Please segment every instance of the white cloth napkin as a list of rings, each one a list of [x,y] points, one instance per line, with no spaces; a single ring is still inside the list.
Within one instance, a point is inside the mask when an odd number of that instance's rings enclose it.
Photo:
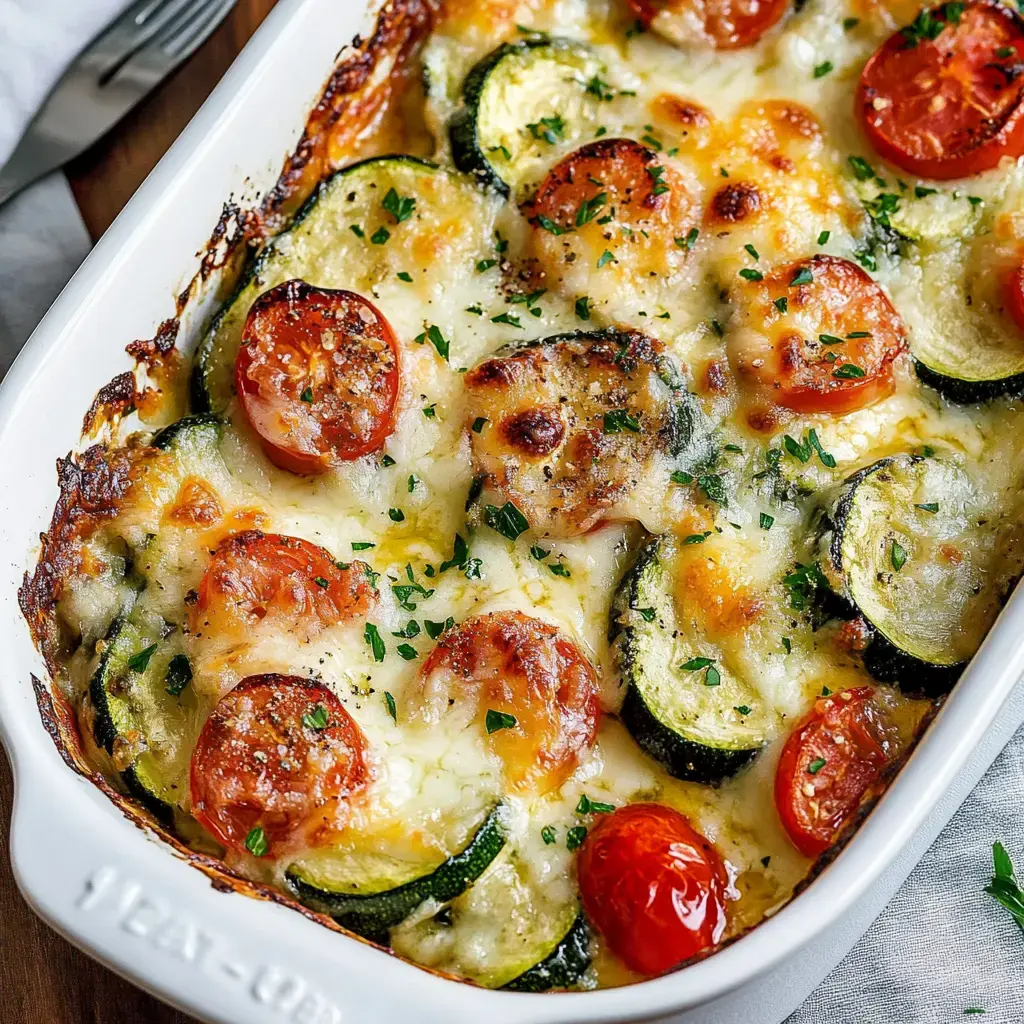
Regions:
[[[1024,1019],[1024,937],[1006,913],[981,891],[991,873],[991,842],[1002,840],[1024,869],[1024,729],[1016,736],[865,937],[790,1019],[788,1024],[943,1024],[968,1020],[988,1024],[1022,1024]],[[58,173],[0,209],[0,375],[87,252],[90,243],[64,177]],[[0,165],[5,160],[32,113],[69,60],[123,4],[125,0],[0,0]],[[764,1018],[749,1024],[777,1024]]]
[[[30,188],[0,209],[0,373],[2,377],[32,330],[87,253],[91,243],[64,176],[58,172]],[[87,42],[126,4],[126,0],[0,0],[0,166],[6,161],[32,115],[68,63]]]

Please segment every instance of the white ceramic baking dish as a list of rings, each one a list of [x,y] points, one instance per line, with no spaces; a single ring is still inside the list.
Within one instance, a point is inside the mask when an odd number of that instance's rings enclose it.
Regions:
[[[18,608],[15,590],[35,557],[34,538],[46,527],[55,498],[54,460],[79,444],[82,415],[100,386],[127,367],[124,343],[149,336],[172,311],[172,298],[195,273],[196,259],[228,195],[274,182],[283,154],[290,151],[341,45],[371,23],[371,6],[360,0],[282,0],[201,111],[95,249],[44,319],[0,389],[0,531],[7,556],[0,568],[0,731],[17,780],[11,846],[16,877],[27,899],[47,921],[94,957],[171,1002],[207,1020],[305,1024],[480,1021],[496,1024],[546,1024],[672,1017],[690,1024],[772,1024],[793,1009],[861,934],[1024,717],[1024,689],[1014,687],[1024,668],[1024,596],[1017,594],[895,783],[836,861],[782,911],[721,952],[675,974],[627,988],[586,993],[533,995],[487,991],[438,977],[362,943],[334,933],[286,907],[214,888],[207,877],[129,819],[92,783],[67,768],[40,722],[30,676],[47,677]]]

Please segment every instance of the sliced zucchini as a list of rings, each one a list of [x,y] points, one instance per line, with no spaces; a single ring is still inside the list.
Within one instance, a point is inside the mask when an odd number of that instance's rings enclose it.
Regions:
[[[951,401],[960,404],[974,404],[1007,395],[1016,396],[1024,395],[1024,346],[1003,335],[998,326],[994,324],[990,330],[965,333],[955,330],[942,330],[922,334],[916,331],[910,346],[916,372],[921,381],[939,392]]]
[[[872,219],[882,218],[881,223],[908,241],[936,241],[948,238],[962,238],[978,220],[978,211],[965,195],[941,189],[918,186],[915,190],[900,190],[893,184],[879,184],[881,179],[873,177],[854,182],[854,189]]]
[[[387,943],[388,930],[404,920],[427,900],[443,905],[463,893],[486,869],[502,850],[506,842],[502,806],[498,804],[490,809],[463,849],[439,863],[425,868],[422,862],[413,862],[389,856],[326,848],[313,851],[291,864],[286,871],[286,882],[299,900],[310,908],[333,917],[343,927],[372,940]]]
[[[684,548],[667,536],[648,543],[620,584],[613,603],[611,629],[618,669],[627,688],[619,716],[639,745],[678,778],[714,784],[740,770],[754,758],[768,738],[769,718],[757,691],[723,665],[717,649],[698,633],[695,624],[676,615],[674,573]]]
[[[592,135],[600,117],[600,90],[588,89],[588,84],[605,70],[601,61],[584,45],[564,39],[536,37],[502,45],[480,60],[469,72],[463,84],[463,106],[452,119],[449,130],[453,161],[458,169],[476,174],[481,183],[507,197],[514,192],[519,200],[524,185],[538,180],[546,171],[561,144]]]
[[[999,517],[969,475],[951,459],[902,454],[880,460],[848,478],[828,505],[822,543],[827,556],[822,563],[831,585],[872,628],[873,636],[864,654],[865,667],[879,680],[896,684],[907,692],[938,695],[949,691],[989,630],[1020,567],[1000,552]]]
[[[440,912],[424,918],[413,918],[391,931],[392,947],[400,954],[412,960],[468,979],[487,988],[534,992],[555,988],[567,988],[577,984],[590,964],[590,934],[575,895],[562,879],[541,878],[515,850],[508,847],[477,883]]]
[[[209,709],[189,684],[191,672],[182,644],[181,633],[157,615],[144,611],[140,601],[130,614],[115,623],[90,684],[90,698],[95,714],[94,733],[97,744],[107,751],[129,791],[160,820],[169,823],[173,817],[173,809],[182,805],[188,794],[188,777],[191,754]]]
[[[486,219],[480,194],[471,181],[413,156],[374,157],[342,169],[321,183],[296,217],[289,229],[269,242],[254,261],[236,293],[216,317],[197,350],[191,381],[191,401],[195,411],[223,414],[234,395],[234,365],[249,307],[260,293],[289,279],[301,279],[318,287],[363,290],[405,268],[411,259],[409,249],[414,232],[426,229],[442,235],[450,246],[458,243],[462,233],[475,234]],[[392,189],[395,197],[384,205]]]
[[[556,943],[550,952],[532,966],[502,987],[508,990],[527,992],[541,992],[556,988],[566,988],[576,983],[591,963],[590,946],[590,929],[581,910],[573,920],[569,928]]]
[[[155,447],[162,450],[171,450],[182,455],[187,452],[206,453],[215,448],[221,436],[223,424],[217,417],[207,413],[185,417],[159,430],[154,436],[151,443]]]

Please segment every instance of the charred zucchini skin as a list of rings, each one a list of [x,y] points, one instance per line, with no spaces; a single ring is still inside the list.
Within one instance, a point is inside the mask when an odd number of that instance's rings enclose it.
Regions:
[[[915,357],[914,362],[915,373],[922,382],[937,391],[951,402],[963,405],[984,403],[1004,396],[1017,397],[1024,395],[1024,373],[991,380],[967,380],[937,371]]]
[[[366,895],[331,892],[311,884],[290,867],[286,872],[286,883],[298,900],[311,909],[331,916],[344,928],[380,944],[387,944],[389,929],[400,923],[427,899],[445,904],[461,894],[482,874],[504,847],[506,839],[502,818],[502,809],[500,803],[490,811],[465,848],[448,859],[432,871],[409,882],[381,892]]]
[[[251,259],[242,273],[235,289],[214,317],[197,347],[189,380],[190,408],[194,414],[223,414],[225,402],[217,396],[211,382],[210,370],[218,357],[216,342],[218,329],[224,319],[251,284],[274,260],[280,242],[312,216],[325,196],[329,195],[340,180],[355,173],[372,172],[375,167],[395,162],[426,170],[438,170],[438,164],[422,158],[403,154],[393,154],[371,157],[341,168],[321,181],[296,213],[286,230],[273,238]]]
[[[735,774],[752,762],[762,748],[730,749],[710,746],[687,738],[661,721],[645,700],[636,683],[641,652],[637,640],[638,626],[621,624],[630,609],[641,607],[647,602],[642,592],[645,577],[659,558],[660,538],[655,538],[641,549],[633,565],[623,578],[613,601],[609,635],[618,655],[620,674],[627,688],[619,714],[620,719],[641,748],[664,765],[671,775],[684,780],[714,785]]]
[[[550,953],[536,964],[502,987],[506,990],[524,992],[542,992],[558,988],[567,988],[577,983],[591,963],[590,946],[590,928],[581,910],[573,921],[569,929]]]
[[[938,665],[919,658],[901,649],[874,627],[849,594],[840,595],[827,590],[821,597],[830,603],[832,613],[839,607],[844,618],[862,617],[870,630],[870,639],[862,654],[863,666],[877,681],[894,685],[907,695],[934,698],[948,694],[966,667],[967,661],[949,665]],[[870,476],[895,464],[900,456],[892,456],[882,459],[856,472],[845,481],[832,513],[825,521],[825,527],[832,529],[828,553],[832,568],[839,577],[845,577],[843,544],[845,531],[853,508],[857,487]],[[924,456],[910,455],[911,465],[924,461]]]

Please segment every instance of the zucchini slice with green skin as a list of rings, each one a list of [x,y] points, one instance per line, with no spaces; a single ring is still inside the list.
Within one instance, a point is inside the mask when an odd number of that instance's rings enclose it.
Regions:
[[[88,689],[95,715],[93,729],[97,744],[110,754],[116,767],[128,762],[119,772],[127,788],[157,819],[170,824],[174,811],[188,795],[189,758],[209,709],[190,686],[191,670],[182,645],[180,631],[172,628],[159,616],[146,613],[137,605],[130,615],[116,621]]]
[[[920,345],[911,345],[915,371],[922,382],[933,388],[949,400],[958,404],[976,404],[1004,396],[1024,396],[1024,349],[1016,359],[1008,360],[1002,352],[995,359],[992,350],[973,347],[970,353],[954,353],[929,351]],[[958,338],[954,331],[950,333],[949,341]]]
[[[715,655],[717,651],[675,612],[673,571],[684,549],[667,536],[648,543],[620,584],[612,605],[611,633],[620,674],[627,688],[619,716],[638,744],[678,779],[715,784],[746,766],[767,742],[769,725],[767,713],[755,690],[730,672]]]
[[[319,288],[352,288],[355,265],[372,280],[382,280],[394,275],[396,259],[408,255],[407,238],[422,225],[451,216],[453,209],[462,210],[469,222],[477,220],[481,197],[473,182],[414,156],[395,155],[371,158],[339,170],[319,185],[287,230],[271,240],[253,261],[234,295],[214,319],[196,352],[190,386],[193,411],[223,414],[234,397],[234,367],[246,318],[253,301],[262,293],[286,280],[301,279]],[[384,205],[393,189],[396,199]]]
[[[542,959],[502,987],[507,990],[525,992],[542,992],[557,988],[567,988],[578,982],[591,963],[590,946],[591,933],[585,917],[580,910],[570,926],[551,951]]]
[[[502,850],[506,841],[502,807],[499,803],[491,809],[464,848],[425,873],[420,866],[385,857],[369,857],[357,860],[347,850],[341,857],[326,849],[312,853],[288,866],[285,878],[294,895],[305,905],[316,911],[330,916],[347,929],[372,940],[386,943],[389,929],[402,922],[425,901],[448,902],[460,895],[481,875]]]
[[[948,692],[980,645],[1021,567],[1000,551],[999,517],[966,471],[949,458],[902,454],[883,459],[854,474],[842,485],[828,506],[821,542],[828,556],[822,562],[832,588],[860,614],[873,632],[863,656],[866,669],[878,680],[893,683],[909,693],[937,696]]]
[[[153,447],[163,450],[179,450],[185,447],[198,450],[214,448],[221,437],[223,422],[213,414],[205,413],[185,417],[159,430],[154,436],[151,443]]]
[[[599,119],[601,90],[588,89],[588,83],[605,70],[603,64],[587,46],[568,40],[540,36],[502,45],[480,60],[469,72],[463,84],[463,106],[452,119],[449,129],[453,160],[457,169],[475,174],[482,184],[506,196],[520,193],[523,186],[545,174],[556,145],[591,134]]]

